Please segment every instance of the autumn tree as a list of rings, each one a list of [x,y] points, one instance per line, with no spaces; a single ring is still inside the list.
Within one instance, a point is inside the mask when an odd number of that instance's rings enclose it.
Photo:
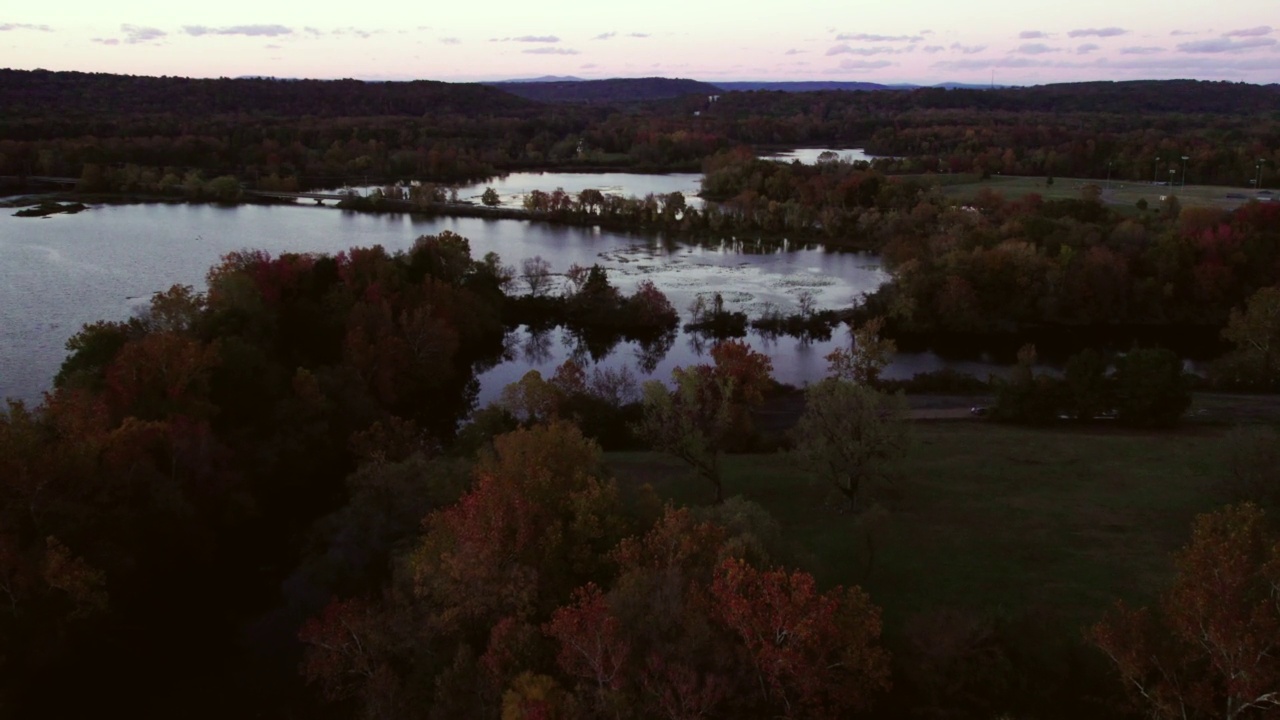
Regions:
[[[727,559],[718,567],[711,591],[719,619],[739,637],[759,681],[761,699],[777,708],[780,717],[813,718],[847,717],[868,704],[875,692],[889,689],[888,654],[879,647],[880,613],[862,590],[837,588],[820,594],[811,575],[800,571],[773,570],[761,571],[740,560]]]
[[[881,337],[885,322],[883,318],[877,316],[860,325],[850,327],[850,335],[851,345],[849,349],[836,349],[826,357],[833,377],[865,385],[874,385],[896,351],[896,345],[892,340]]]
[[[610,610],[601,589],[592,582],[574,591],[571,604],[556,610],[550,621],[544,625],[544,632],[559,643],[560,649],[556,659],[559,667],[577,681],[584,683],[592,689],[593,703],[598,709],[607,707],[616,691],[624,685],[630,652],[630,641],[625,636],[619,620]]]
[[[592,716],[656,717],[683,720],[711,717],[845,717],[868,704],[876,692],[888,687],[888,656],[879,646],[880,613],[859,589],[819,592],[811,574],[772,568],[778,559],[758,540],[769,532],[745,506],[730,510],[728,504],[698,511],[669,508],[645,534],[623,540],[612,554],[619,572],[609,588],[586,585],[542,628],[558,645],[557,665]]]
[[[736,441],[741,441],[750,430],[748,411],[762,401],[772,367],[768,358],[737,341],[718,344],[712,351],[714,364],[675,369],[672,373],[674,388],[670,390],[659,381],[650,381],[644,385],[642,404],[645,412],[637,431],[658,450],[672,455],[685,462],[713,486],[716,503],[724,500],[720,463],[721,454]]]
[[[560,422],[523,429],[495,438],[493,450],[477,467],[475,487],[452,506],[432,514],[424,522],[426,532],[413,556],[415,593],[437,608],[440,627],[463,633],[491,627],[503,617],[539,618],[550,612],[571,589],[596,576],[605,553],[625,531],[625,521],[619,511],[616,486],[602,477],[599,448],[568,423]]]
[[[362,709],[361,717],[375,719],[396,717],[405,710],[405,693],[392,663],[395,658],[395,646],[403,642],[409,628],[392,629],[377,604],[362,600],[335,600],[328,605],[319,616],[309,619],[299,631],[299,639],[307,648],[300,670],[306,681],[319,685],[324,697],[329,701],[357,700]]]
[[[1176,578],[1155,607],[1133,609],[1122,603],[1088,631],[1088,638],[1108,656],[1135,703],[1152,717],[1160,719],[1265,717],[1280,709],[1280,607],[1275,600],[1280,590],[1280,541],[1266,524],[1262,510],[1245,503],[1196,518],[1190,543],[1175,556]]]

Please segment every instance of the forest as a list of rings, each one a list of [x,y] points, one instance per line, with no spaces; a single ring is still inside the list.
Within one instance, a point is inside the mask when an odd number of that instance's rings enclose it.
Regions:
[[[713,102],[702,92],[675,98],[643,100],[647,85],[602,85],[600,102],[546,104],[523,99],[494,86],[422,82],[380,83],[254,79],[198,80],[0,69],[0,95],[7,110],[0,120],[0,175],[79,177],[89,164],[111,170],[131,165],[160,179],[198,171],[206,178],[230,174],[249,184],[271,176],[295,178],[300,187],[334,186],[353,179],[455,181],[526,168],[629,168],[644,171],[699,170],[704,157],[739,146],[862,146],[874,154],[898,157],[892,171],[1060,176],[1139,181],[1164,174],[1185,156],[1193,183],[1245,185],[1261,161],[1273,179],[1280,156],[1280,87],[1197,81],[1150,81],[1070,84],[990,90],[928,88],[866,92],[727,92]]]
[[[132,717],[429,718],[1263,718],[1280,711],[1280,432],[1280,204],[1258,195],[1228,206],[1180,200],[1172,187],[1160,203],[1116,204],[1108,178],[1144,181],[1184,155],[1198,185],[1274,179],[1280,154],[1280,87],[1186,81],[1084,84],[991,90],[749,91],[658,97],[669,84],[545,90],[557,100],[544,104],[494,86],[254,79],[198,80],[0,70],[0,175],[79,178],[75,196],[238,203],[250,189],[321,187],[363,177],[388,189],[348,206],[364,212],[449,213],[448,184],[525,168],[702,172],[702,206],[677,193],[628,199],[595,191],[532,191],[514,217],[703,240],[750,237],[880,253],[891,280],[849,309],[747,319],[714,303],[680,311],[652,281],[624,294],[598,264],[555,275],[540,257],[513,265],[452,232],[421,236],[404,250],[356,246],[335,254],[233,251],[208,271],[204,288],[173,285],[128,319],[83,326],[41,403],[9,400],[0,412],[0,718],[60,718],[107,710]],[[996,341],[1021,348],[1007,378],[883,377],[899,346]],[[561,328],[577,347],[553,373],[529,372],[481,407],[477,377],[502,360],[514,328]],[[747,329],[848,339],[826,358],[826,378],[799,389],[776,382],[770,359],[741,340]],[[667,355],[683,316],[708,347],[700,360],[648,381],[594,364],[620,342],[634,342],[645,374]],[[759,158],[761,148],[860,144],[886,158],[790,164]],[[1039,191],[1007,195],[985,181],[998,174],[1035,178]],[[981,402],[960,418],[934,416],[939,396]],[[1198,352],[1214,360],[1200,376],[1187,373],[1183,358]],[[979,189],[951,196],[946,179],[963,176]],[[1057,353],[1061,371],[1046,371],[1037,359]]]

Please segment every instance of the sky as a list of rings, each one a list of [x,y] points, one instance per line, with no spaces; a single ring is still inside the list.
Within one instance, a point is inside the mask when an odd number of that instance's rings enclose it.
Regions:
[[[387,0],[365,3],[224,0],[202,3],[143,0],[64,0],[58,3],[10,3],[0,14],[0,67],[199,77],[246,76],[468,81],[557,76],[591,78],[665,76],[714,81],[751,80],[816,80],[927,84],[961,82],[1025,85],[1072,81],[1185,78],[1280,83],[1280,0],[1024,0],[1014,3],[991,0],[890,0],[874,3],[828,0],[757,3],[717,0],[648,0],[642,3],[566,0],[543,3],[503,0]]]

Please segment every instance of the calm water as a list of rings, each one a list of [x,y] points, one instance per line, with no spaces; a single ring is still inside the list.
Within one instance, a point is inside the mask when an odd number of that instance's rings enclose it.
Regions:
[[[691,206],[701,206],[703,201],[695,196],[701,191],[701,173],[645,174],[621,173],[517,172],[457,188],[459,200],[468,201],[479,204],[486,188],[492,187],[500,198],[499,207],[522,208],[525,197],[535,190],[551,192],[558,188],[574,196],[587,189],[595,189],[607,195],[643,197],[649,194],[659,195],[681,192]],[[348,188],[365,195],[379,186],[356,186]]]
[[[819,155],[825,152],[833,152],[837,154],[839,160],[846,162],[864,161],[869,162],[881,156],[868,155],[862,149],[802,148],[785,152],[761,156],[765,158],[787,162],[799,161],[803,164],[812,165],[817,163]]]
[[[547,192],[560,188],[575,196],[586,189],[595,189],[605,194],[640,197],[681,192],[691,205],[700,205],[701,201],[695,196],[700,192],[702,175],[698,173],[682,173],[651,175],[627,173],[514,173],[484,182],[459,188],[459,198],[479,203],[481,194],[490,186],[499,194],[502,207],[521,207],[525,197],[535,189]]]
[[[128,205],[95,207],[83,213],[38,219],[0,215],[0,396],[34,401],[48,387],[65,354],[65,341],[89,321],[125,319],[148,301],[151,294],[178,283],[204,289],[204,273],[227,251],[255,247],[272,252],[337,252],[352,246],[381,244],[391,250],[408,248],[417,236],[450,230],[470,238],[475,257],[494,250],[511,266],[537,254],[561,273],[573,264],[601,263],[617,286],[629,293],[641,279],[652,279],[683,312],[698,295],[721,293],[729,307],[754,314],[771,305],[791,312],[801,291],[813,292],[819,307],[845,306],[887,279],[874,255],[830,252],[814,247],[776,249],[752,243],[725,243],[709,247],[667,242],[657,238],[507,220],[421,219],[403,215],[366,215],[313,206]],[[806,346],[785,338],[771,344],[754,337],[753,344],[773,356],[778,378],[796,384],[821,377],[831,344]],[[528,338],[512,338],[512,360],[486,373],[482,398],[492,398],[505,382],[519,378],[529,367],[552,368],[569,355],[558,338],[540,339],[548,353],[532,357],[519,350]],[[698,356],[686,337],[679,337],[656,371],[664,378],[672,365],[693,362]],[[635,348],[623,345],[605,362],[630,365]]]

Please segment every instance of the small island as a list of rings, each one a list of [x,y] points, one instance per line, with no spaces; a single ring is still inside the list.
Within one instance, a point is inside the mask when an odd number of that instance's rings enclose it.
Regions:
[[[54,201],[44,201],[15,213],[15,217],[45,217],[59,213],[74,214],[85,210],[89,207],[83,203],[75,202],[61,203]]]

